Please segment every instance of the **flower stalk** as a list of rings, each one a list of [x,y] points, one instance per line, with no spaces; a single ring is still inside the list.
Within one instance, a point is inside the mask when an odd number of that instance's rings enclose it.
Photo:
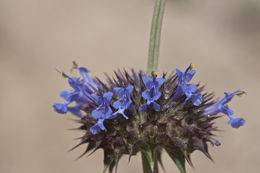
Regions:
[[[155,0],[155,4],[152,22],[150,37],[149,49],[149,53],[147,71],[147,75],[149,75],[150,76],[152,71],[157,71],[158,65],[159,48],[160,44],[161,31],[163,18],[164,13],[165,3],[166,0]]]
[[[158,65],[159,50],[160,44],[161,31],[163,18],[164,13],[165,3],[166,0],[155,0],[155,4],[154,9],[152,23],[150,35],[149,50],[148,62],[147,69],[147,74],[150,78],[152,76],[152,72],[157,71]],[[146,151],[141,153],[142,158],[143,172],[144,173],[158,173],[158,163],[156,158],[156,154],[151,151],[152,150],[148,150]]]
[[[145,151],[141,152],[142,161],[143,167],[143,173],[159,173],[158,164],[158,160],[159,162],[158,158],[159,154],[158,152],[160,152],[159,150],[155,150],[150,148],[147,148]]]

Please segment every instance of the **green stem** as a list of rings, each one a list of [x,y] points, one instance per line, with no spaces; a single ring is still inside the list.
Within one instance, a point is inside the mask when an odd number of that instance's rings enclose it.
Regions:
[[[143,173],[152,173],[152,169],[150,165],[149,160],[147,157],[147,154],[145,152],[141,152],[142,162],[143,169]]]
[[[155,0],[155,4],[153,16],[151,31],[150,36],[149,55],[148,59],[147,74],[149,76],[151,76],[152,71],[157,71],[158,65],[159,48],[160,44],[161,30],[163,17],[165,5],[165,1],[167,0]]]
[[[158,164],[157,151],[150,148],[145,149],[147,150],[141,152],[142,160],[143,169],[143,173],[159,173]]]

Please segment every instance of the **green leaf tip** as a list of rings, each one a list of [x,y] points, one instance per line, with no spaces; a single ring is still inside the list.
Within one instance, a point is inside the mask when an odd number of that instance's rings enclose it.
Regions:
[[[166,151],[172,160],[174,161],[180,172],[181,173],[186,173],[185,162],[185,158],[184,154],[180,151],[179,150],[175,150],[174,152],[167,149],[166,150]]]

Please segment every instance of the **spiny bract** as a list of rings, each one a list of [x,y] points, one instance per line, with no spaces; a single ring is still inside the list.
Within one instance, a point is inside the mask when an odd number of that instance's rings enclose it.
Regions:
[[[115,71],[115,77],[111,79],[108,75],[106,84],[97,78],[90,78],[87,69],[80,66],[73,60],[73,68],[79,70],[82,78],[73,78],[64,73],[61,73],[64,78],[67,78],[69,83],[73,90],[61,92],[60,96],[64,98],[67,102],[54,104],[54,110],[59,113],[63,114],[70,112],[78,117],[77,122],[81,124],[79,130],[84,130],[85,134],[80,139],[80,143],[72,149],[84,144],[88,144],[86,150],[80,157],[91,151],[93,152],[99,149],[104,149],[104,173],[107,169],[111,173],[123,155],[129,155],[129,161],[131,156],[141,152],[146,157],[154,161],[154,163],[150,165],[152,170],[157,169],[159,163],[161,163],[161,156],[163,148],[167,152],[180,169],[185,169],[184,165],[178,165],[178,163],[184,163],[186,159],[191,166],[192,164],[190,156],[193,151],[198,150],[204,153],[207,157],[211,159],[208,149],[208,144],[219,146],[220,144],[214,137],[213,132],[218,129],[214,124],[214,120],[220,117],[218,113],[222,112],[228,116],[230,120],[228,122],[232,127],[237,128],[244,125],[245,121],[243,118],[237,118],[233,116],[233,111],[228,108],[227,103],[236,95],[241,96],[246,93],[243,91],[237,91],[233,93],[225,93],[226,97],[218,102],[212,101],[213,94],[202,93],[203,87],[189,83],[196,72],[192,63],[184,73],[177,69],[177,73],[163,74],[160,79],[157,72],[151,73],[151,78],[145,75],[142,71],[136,73],[133,69],[130,73],[126,71]],[[69,106],[71,102],[76,102],[76,106]]]

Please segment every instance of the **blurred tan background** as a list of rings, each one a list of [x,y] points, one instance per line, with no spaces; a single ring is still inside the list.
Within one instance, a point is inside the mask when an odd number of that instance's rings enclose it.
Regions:
[[[52,104],[63,100],[59,98],[59,92],[69,88],[67,81],[60,77],[55,70],[57,68],[69,72],[72,60],[76,60],[80,65],[85,66],[91,70],[91,75],[104,79],[103,71],[111,74],[114,69],[125,67],[145,70],[147,58],[150,26],[153,9],[153,0],[0,0],[0,147],[0,173],[43,173],[47,172],[56,173],[83,173],[100,173],[103,169],[103,155],[100,150],[91,156],[75,161],[76,157],[83,152],[84,146],[72,152],[66,152],[78,142],[72,139],[81,136],[81,132],[66,130],[78,126],[73,122],[69,120],[72,116],[68,115],[59,115],[53,111]],[[173,71],[176,67],[184,70],[191,62],[196,64],[197,74],[193,81],[206,84],[206,90],[215,92],[217,97],[223,97],[224,90],[230,92],[240,89],[246,90],[248,95],[241,98],[235,98],[229,106],[235,111],[236,116],[246,118],[246,125],[237,130],[226,125],[227,117],[223,118],[216,123],[224,131],[217,134],[222,144],[220,147],[211,147],[210,151],[214,159],[215,163],[210,162],[201,152],[196,152],[191,156],[195,166],[195,171],[188,166],[188,173],[234,173],[259,172],[260,164],[259,108],[260,86],[259,76],[260,72],[260,0],[227,0],[223,1],[203,0],[168,0],[166,10],[163,27],[160,57],[159,72]],[[136,156],[127,164],[128,157],[124,157],[119,165],[119,173],[141,172],[140,156]],[[177,172],[177,169],[165,153],[163,159],[167,173]]]

